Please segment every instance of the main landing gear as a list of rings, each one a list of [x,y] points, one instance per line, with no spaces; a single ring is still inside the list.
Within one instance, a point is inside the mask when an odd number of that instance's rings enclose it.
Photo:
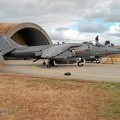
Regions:
[[[51,68],[49,67],[54,66],[54,61],[50,60],[48,60],[47,67],[47,68]]]
[[[83,65],[84,67],[85,61],[82,57],[80,60],[79,58],[78,64],[77,62],[78,66],[82,67]]]
[[[46,64],[45,60],[43,60],[43,65],[47,65],[47,68],[51,68],[49,67],[54,66],[54,61],[50,60],[48,60]]]

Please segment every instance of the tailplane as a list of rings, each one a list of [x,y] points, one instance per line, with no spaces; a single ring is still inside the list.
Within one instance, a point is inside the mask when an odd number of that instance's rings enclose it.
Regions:
[[[7,35],[1,34],[0,37],[0,56],[2,56],[15,49],[16,48],[20,47],[21,45],[18,44],[11,39],[6,36]]]

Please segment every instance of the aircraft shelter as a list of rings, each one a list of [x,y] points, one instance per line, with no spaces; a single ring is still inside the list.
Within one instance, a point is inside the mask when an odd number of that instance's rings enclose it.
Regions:
[[[43,28],[38,25],[37,25],[33,23],[26,22],[24,23],[0,23],[0,32],[1,34],[5,34],[16,42],[22,45],[34,46],[43,45],[47,45],[52,44],[52,42],[50,38]]]

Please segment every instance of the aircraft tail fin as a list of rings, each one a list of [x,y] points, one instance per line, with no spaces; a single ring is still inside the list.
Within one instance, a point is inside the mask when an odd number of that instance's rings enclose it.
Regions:
[[[15,49],[16,47],[17,49],[20,45],[15,42],[11,39],[6,36],[7,35],[1,34],[0,37],[0,56],[2,56]]]

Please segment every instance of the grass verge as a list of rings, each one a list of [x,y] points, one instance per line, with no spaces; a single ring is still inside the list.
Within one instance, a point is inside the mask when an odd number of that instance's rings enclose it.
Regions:
[[[74,120],[119,120],[120,116],[120,83],[107,82],[103,82],[87,81],[72,79],[74,80],[58,79],[49,78],[37,77],[32,77],[23,75],[11,74],[0,73],[0,120],[27,120],[31,119],[38,120],[50,120],[48,119],[57,120],[67,120],[65,119]]]
[[[0,69],[4,64],[4,62],[2,61],[0,61]]]

